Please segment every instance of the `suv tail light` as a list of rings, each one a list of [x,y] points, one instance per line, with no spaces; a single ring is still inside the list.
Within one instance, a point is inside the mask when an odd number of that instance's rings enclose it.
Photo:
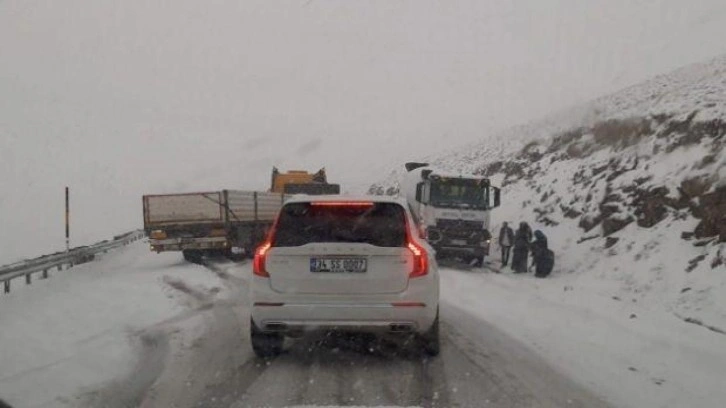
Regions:
[[[373,207],[374,203],[370,201],[319,201],[317,202],[311,202],[310,205],[316,207]]]
[[[253,274],[262,277],[269,277],[269,274],[266,269],[266,259],[267,253],[271,246],[271,242],[266,242],[256,249],[253,262]]]
[[[413,256],[413,268],[409,276],[410,278],[425,276],[428,272],[428,254],[424,247],[419,244],[414,240],[409,239],[407,244],[407,248],[412,252]]]
[[[278,213],[271,227],[267,231],[267,236],[265,240],[255,251],[253,262],[253,274],[260,277],[268,277],[270,276],[266,268],[266,260],[267,254],[272,245],[276,228],[279,221],[280,214]]]
[[[424,247],[418,242],[412,233],[412,223],[407,216],[406,219],[406,246],[411,252],[413,256],[413,268],[409,276],[411,278],[419,277],[427,275],[429,266],[428,257],[428,253]],[[417,226],[416,231],[420,233],[420,231]]]

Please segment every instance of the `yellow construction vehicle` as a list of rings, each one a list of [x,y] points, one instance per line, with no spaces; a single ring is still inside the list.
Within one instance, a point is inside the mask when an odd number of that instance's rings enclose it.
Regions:
[[[340,193],[340,184],[331,184],[327,182],[327,177],[324,167],[315,173],[309,173],[306,171],[294,170],[286,172],[281,172],[273,166],[270,192],[289,194],[307,194],[311,195],[336,194]]]

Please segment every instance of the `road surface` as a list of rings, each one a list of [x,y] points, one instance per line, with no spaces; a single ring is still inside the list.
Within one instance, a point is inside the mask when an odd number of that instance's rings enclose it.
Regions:
[[[87,407],[206,407],[210,408],[321,406],[520,407],[607,407],[602,400],[552,369],[536,354],[490,325],[448,303],[442,303],[442,351],[439,357],[428,359],[403,350],[395,345],[360,337],[319,334],[296,340],[286,340],[286,353],[271,360],[258,359],[252,353],[248,338],[249,322],[246,274],[250,274],[249,265],[217,260],[206,265],[221,277],[233,295],[221,300],[196,292],[180,282],[171,282],[174,288],[188,295],[193,307],[177,316],[138,333],[139,361],[131,374],[83,396],[80,400]],[[184,323],[193,320],[201,322],[203,328],[194,341],[175,349],[170,340]],[[466,273],[489,273],[484,269]]]

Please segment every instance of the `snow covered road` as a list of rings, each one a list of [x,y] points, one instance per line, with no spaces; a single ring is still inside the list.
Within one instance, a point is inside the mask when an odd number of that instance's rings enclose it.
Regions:
[[[597,314],[582,305],[603,306],[597,298],[582,302],[593,294],[578,286],[575,298],[569,290],[563,299],[562,282],[490,273],[497,268],[467,270],[442,269],[442,355],[430,360],[402,352],[393,346],[358,337],[317,335],[287,342],[287,352],[270,362],[255,358],[248,342],[249,316],[246,285],[250,264],[215,260],[205,267],[183,263],[176,254],[153,255],[140,243],[0,298],[0,348],[0,397],[16,407],[277,407],[300,406],[543,407],[606,407],[604,400],[615,406],[679,406],[686,398],[711,407],[721,390],[715,386],[724,354],[714,350],[723,340],[718,334],[681,322],[658,323],[660,318],[637,308],[643,329],[625,327],[611,313]],[[676,375],[670,361],[654,364],[664,353],[636,353],[648,348],[678,350],[678,361],[701,357],[712,360],[710,364],[682,362],[683,373]],[[654,337],[663,334],[654,329],[688,331],[692,337],[664,338],[653,346]],[[614,315],[626,311],[612,307]]]
[[[287,354],[268,362],[253,357],[248,341],[249,318],[246,295],[249,265],[216,260],[207,268],[182,262],[176,254],[153,255],[140,243],[107,255],[96,262],[80,266],[0,298],[0,347],[0,397],[17,407],[121,407],[194,406],[217,407],[282,406],[311,404],[429,406],[561,406],[569,400],[576,406],[593,406],[593,397],[552,372],[538,357],[491,327],[481,330],[487,324],[447,304],[443,304],[444,344],[442,356],[430,361],[398,353],[397,349],[358,338],[325,338],[318,336],[289,342]],[[543,389],[553,389],[559,392],[543,393]]]
[[[149,336],[141,362],[122,377],[82,397],[79,406],[125,407],[130,406],[153,407],[282,407],[303,405],[418,406],[426,407],[521,406],[559,407],[564,405],[586,407],[603,406],[594,396],[550,369],[539,357],[493,327],[449,304],[442,305],[443,327],[443,352],[439,358],[428,360],[402,352],[395,345],[381,344],[362,337],[317,335],[287,342],[287,353],[271,361],[258,360],[252,353],[248,340],[249,321],[246,279],[250,274],[249,265],[218,260],[210,262],[209,268],[225,287],[222,298],[207,298],[197,293],[195,307],[172,318],[148,327],[142,332]],[[165,354],[163,370],[159,371],[158,354]],[[175,332],[178,338],[168,346],[164,345]],[[158,375],[154,381],[148,381],[149,373]]]

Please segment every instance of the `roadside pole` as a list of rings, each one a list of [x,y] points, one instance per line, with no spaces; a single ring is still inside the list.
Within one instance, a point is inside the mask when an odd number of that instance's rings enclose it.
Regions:
[[[65,190],[65,237],[66,251],[67,253],[70,249],[69,230],[69,189],[66,185]]]

